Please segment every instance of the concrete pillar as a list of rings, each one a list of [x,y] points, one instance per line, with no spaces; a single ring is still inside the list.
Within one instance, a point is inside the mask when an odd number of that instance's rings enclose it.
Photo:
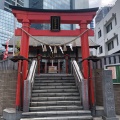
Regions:
[[[103,120],[118,120],[120,119],[116,118],[115,107],[114,92],[113,87],[112,75],[112,71],[110,70],[104,70],[102,74],[102,78],[103,76],[102,81],[103,91],[103,95],[104,109],[104,113]]]

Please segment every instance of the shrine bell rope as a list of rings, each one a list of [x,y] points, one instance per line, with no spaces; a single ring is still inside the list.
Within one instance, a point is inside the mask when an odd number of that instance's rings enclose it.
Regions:
[[[27,34],[32,38],[38,42],[39,42],[44,45],[51,46],[57,46],[55,47],[59,46],[57,47],[62,46],[63,46],[73,42],[78,38],[80,37],[88,31],[90,29],[87,29],[82,33],[78,36],[72,40],[68,42],[60,44],[49,44],[41,41],[37,39],[30,34],[22,28],[20,29],[23,31]]]

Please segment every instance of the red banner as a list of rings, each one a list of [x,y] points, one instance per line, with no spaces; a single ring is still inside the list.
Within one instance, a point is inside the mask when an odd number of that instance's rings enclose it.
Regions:
[[[8,55],[8,49],[9,39],[6,43],[6,52],[5,50],[3,60],[7,59]]]

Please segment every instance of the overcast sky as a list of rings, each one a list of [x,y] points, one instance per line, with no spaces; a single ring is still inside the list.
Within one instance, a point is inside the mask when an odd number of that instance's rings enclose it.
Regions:
[[[100,7],[108,5],[110,5],[114,4],[116,0],[89,0],[90,7]]]

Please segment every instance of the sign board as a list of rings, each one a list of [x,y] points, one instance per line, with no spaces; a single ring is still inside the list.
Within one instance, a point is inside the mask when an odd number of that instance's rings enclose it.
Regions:
[[[49,66],[49,68],[48,72],[51,73],[57,73],[57,66]]]
[[[116,79],[117,78],[116,75],[116,67],[114,66],[110,66],[112,67],[107,67],[107,69],[112,71],[112,79]]]
[[[116,63],[118,64],[113,64],[105,65],[105,69],[111,70],[112,71],[112,75],[113,83],[116,84],[120,84],[120,63]]]
[[[60,30],[60,16],[51,16],[51,31],[55,32],[59,32]]]

